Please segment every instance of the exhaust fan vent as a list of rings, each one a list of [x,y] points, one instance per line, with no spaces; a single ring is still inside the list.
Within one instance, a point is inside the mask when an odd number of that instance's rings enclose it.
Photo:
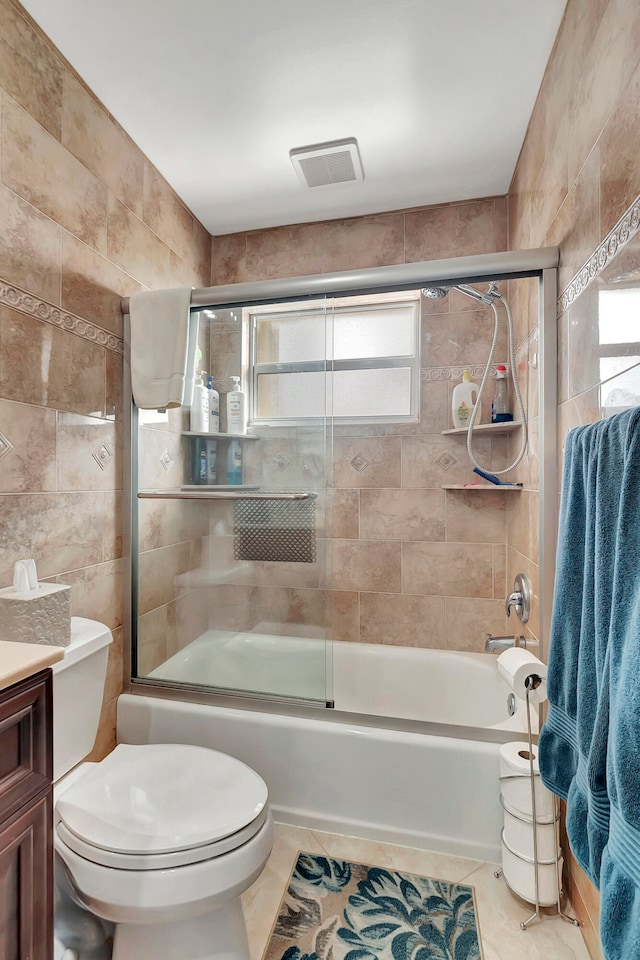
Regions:
[[[290,150],[290,158],[302,186],[315,187],[355,181],[363,181],[364,177],[356,139],[351,138],[343,140],[328,142]]]

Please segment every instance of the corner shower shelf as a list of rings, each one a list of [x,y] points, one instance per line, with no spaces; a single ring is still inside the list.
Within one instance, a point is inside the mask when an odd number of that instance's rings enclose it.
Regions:
[[[442,489],[447,490],[482,491],[494,491],[521,492],[523,488],[522,486],[500,485],[491,483],[489,484],[456,484],[442,485]]]
[[[493,433],[497,435],[507,435],[523,425],[521,421],[509,421],[511,422],[482,424],[474,427],[474,433]],[[455,428],[441,431],[442,435],[466,435],[468,431],[467,427]]]

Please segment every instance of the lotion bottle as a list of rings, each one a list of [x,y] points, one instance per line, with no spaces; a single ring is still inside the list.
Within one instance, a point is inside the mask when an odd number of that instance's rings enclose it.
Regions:
[[[205,371],[201,371],[198,376],[196,376],[194,384],[193,399],[190,412],[190,431],[194,433],[209,433],[209,392],[204,384]]]
[[[455,386],[452,395],[452,415],[454,428],[466,428],[469,424],[475,403],[477,399],[479,389],[478,385],[470,380],[470,370],[464,368],[462,382]],[[481,421],[480,410],[478,411],[474,425],[478,425]]]
[[[232,376],[233,386],[232,390],[227,393],[226,407],[227,415],[227,432],[234,434],[245,434],[247,429],[246,402],[246,396],[240,387],[240,378],[236,376]]]

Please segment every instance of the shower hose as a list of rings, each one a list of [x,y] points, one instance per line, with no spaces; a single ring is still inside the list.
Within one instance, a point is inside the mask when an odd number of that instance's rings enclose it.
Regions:
[[[493,295],[502,302],[506,312],[508,335],[508,367],[511,372],[516,403],[521,425],[521,444],[519,452],[515,460],[508,466],[500,470],[492,470],[479,464],[474,455],[472,447],[473,441],[473,433],[478,413],[481,407],[481,399],[491,369],[500,326],[500,318],[495,302],[490,303],[494,314],[494,331],[490,350],[486,366],[469,423],[467,434],[467,449],[469,457],[474,466],[495,476],[500,476],[514,469],[523,459],[528,444],[528,426],[526,414],[517,377],[515,353],[515,339],[512,314],[508,302],[497,290]]]

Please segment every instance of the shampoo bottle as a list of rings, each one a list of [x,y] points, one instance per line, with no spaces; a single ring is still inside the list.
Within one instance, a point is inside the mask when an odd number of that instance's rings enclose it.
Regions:
[[[246,405],[246,396],[240,387],[240,377],[234,376],[230,378],[233,382],[233,387],[231,391],[227,393],[226,409],[227,413],[227,432],[234,434],[245,434],[247,428]]]
[[[199,375],[195,378],[193,396],[193,400],[190,413],[190,431],[196,433],[205,433],[209,432],[209,392],[204,384],[203,376],[206,376],[206,371],[201,371]]]
[[[468,427],[477,397],[479,389],[478,385],[470,380],[470,370],[466,368],[463,372],[462,382],[455,386],[452,395],[452,413],[454,428],[464,428]],[[479,425],[481,418],[479,409],[475,421],[475,425]]]
[[[242,448],[239,440],[233,440],[229,442],[227,457],[227,483],[230,485],[238,485],[242,484]]]
[[[208,433],[219,433],[219,394],[214,387],[214,378],[210,375],[207,381],[207,388],[209,396],[209,420]]]

